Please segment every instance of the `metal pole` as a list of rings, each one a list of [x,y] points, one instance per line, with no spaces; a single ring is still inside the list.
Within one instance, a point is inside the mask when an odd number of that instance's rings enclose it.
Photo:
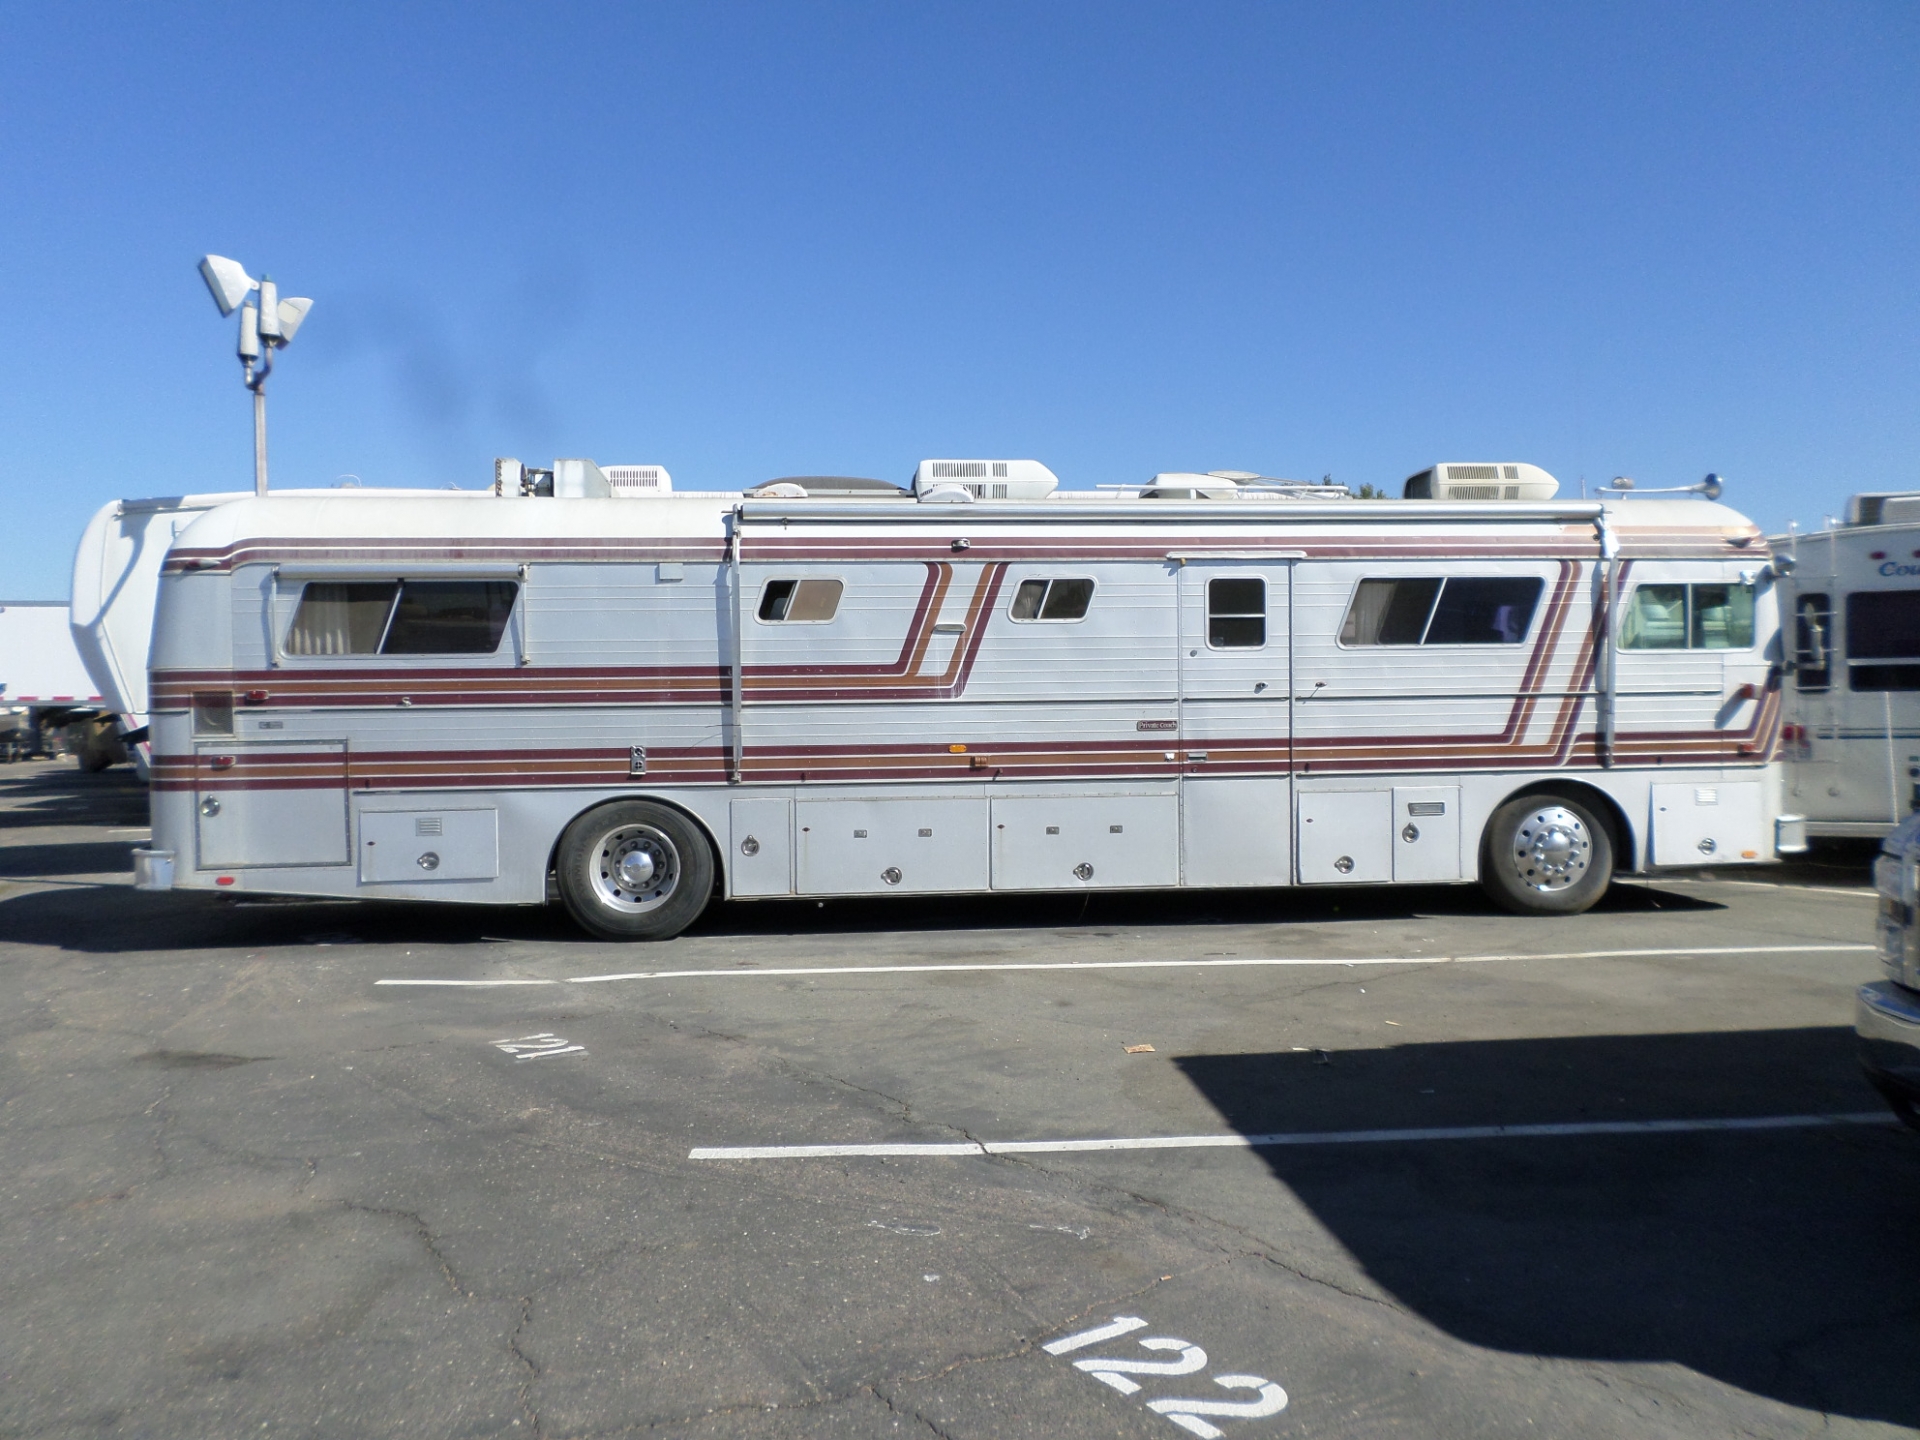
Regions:
[[[254,386],[253,392],[254,434],[254,463],[256,494],[263,496],[268,493],[268,482],[266,436],[266,404],[263,386]]]

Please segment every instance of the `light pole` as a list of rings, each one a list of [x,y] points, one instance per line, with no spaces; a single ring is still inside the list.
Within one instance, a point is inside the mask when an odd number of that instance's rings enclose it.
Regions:
[[[264,496],[268,492],[264,385],[272,370],[274,351],[290,343],[313,303],[308,298],[279,299],[276,284],[264,275],[257,281],[248,276],[243,266],[227,257],[205,255],[198,268],[223,316],[240,313],[236,352],[243,365],[244,382],[253,395],[255,479],[256,493]],[[249,302],[246,297],[258,290],[258,302]]]

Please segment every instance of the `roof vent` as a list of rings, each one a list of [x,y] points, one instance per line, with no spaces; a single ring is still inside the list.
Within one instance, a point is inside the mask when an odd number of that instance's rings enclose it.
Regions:
[[[934,490],[963,489],[975,500],[991,501],[1044,499],[1058,489],[1058,479],[1048,467],[1035,460],[929,460],[920,461],[913,478],[913,490],[918,499],[932,499]]]
[[[1555,497],[1559,482],[1540,467],[1522,463],[1442,463],[1408,477],[1403,487],[1403,498],[1412,500],[1491,501],[1545,501]]]

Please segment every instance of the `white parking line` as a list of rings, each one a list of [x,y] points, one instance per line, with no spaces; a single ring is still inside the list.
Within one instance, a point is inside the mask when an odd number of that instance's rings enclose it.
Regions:
[[[1584,1136],[1758,1131],[1899,1123],[1889,1111],[1872,1111],[1810,1115],[1533,1124],[1257,1134],[1228,1134],[1059,1140],[810,1145],[693,1147],[690,1160],[739,1160],[838,1158],[869,1156],[927,1157],[1201,1148],[1269,1148],[1342,1144],[1391,1143],[1508,1138],[1555,1138]]]
[[[1217,957],[1181,959],[952,963],[802,967],[752,967],[624,972],[549,979],[471,979],[391,978],[376,980],[377,986],[476,988],[706,978],[764,978],[974,972],[1139,970],[1144,969],[1313,967],[1507,963],[1531,961],[1733,955],[1850,953],[1875,950],[1867,943],[1631,948],[1515,954],[1424,955],[1357,957]]]

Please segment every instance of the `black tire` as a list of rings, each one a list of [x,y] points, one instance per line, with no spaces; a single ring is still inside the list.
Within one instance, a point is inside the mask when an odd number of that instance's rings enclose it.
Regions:
[[[589,933],[610,940],[664,940],[679,934],[704,911],[713,890],[715,860],[705,836],[686,816],[666,806],[646,801],[620,801],[593,809],[575,819],[562,837],[557,856],[557,877],[561,898],[572,918]]]
[[[1614,870],[1610,832],[1587,805],[1561,794],[1529,794],[1504,803],[1488,821],[1481,848],[1481,883],[1487,894],[1505,909],[1525,915],[1574,914],[1588,910],[1606,893]]]

